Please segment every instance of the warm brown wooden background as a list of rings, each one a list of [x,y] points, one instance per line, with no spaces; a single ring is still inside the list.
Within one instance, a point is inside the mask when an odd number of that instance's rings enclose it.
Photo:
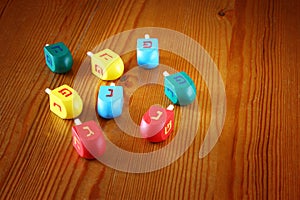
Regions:
[[[125,1],[103,0],[96,1],[88,0],[73,1],[61,0],[48,1],[42,0],[1,0],[0,5],[0,73],[1,77],[0,142],[0,199],[249,199],[300,199],[300,138],[299,123],[300,103],[299,74],[300,8],[298,0],[193,0],[189,1],[177,0],[148,0]],[[158,171],[142,174],[133,174],[116,171],[97,161],[89,161],[79,158],[71,143],[71,120],[62,120],[49,111],[48,97],[44,92],[45,87],[54,88],[66,83],[72,86],[74,78],[86,56],[86,51],[91,50],[102,41],[122,31],[148,26],[168,28],[184,33],[198,42],[205,48],[217,65],[225,83],[227,100],[227,113],[224,128],[217,144],[209,155],[203,159],[198,159],[198,153],[210,121],[210,98],[206,87],[201,78],[185,60],[168,52],[161,51],[162,61],[178,70],[185,70],[196,81],[199,103],[202,114],[199,132],[189,149],[174,163]],[[46,67],[42,47],[47,43],[63,41],[70,49],[74,58],[73,70],[65,75],[54,74]],[[143,112],[151,105],[157,102],[167,106],[168,100],[162,95],[154,96],[163,90],[159,85],[139,88],[131,99],[131,114],[134,121],[138,122]],[[115,141],[121,147],[133,151],[152,150],[168,144],[160,144],[154,147],[145,141],[129,138],[121,139]],[[129,68],[136,65],[135,52],[124,58],[125,65]],[[115,124],[99,119],[99,122],[108,130]],[[189,46],[182,46],[188,52]]]

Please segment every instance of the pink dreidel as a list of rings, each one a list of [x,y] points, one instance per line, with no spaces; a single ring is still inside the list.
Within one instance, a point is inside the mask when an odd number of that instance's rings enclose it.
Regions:
[[[81,157],[88,159],[92,159],[96,158],[100,156],[105,152],[106,146],[105,140],[101,129],[98,124],[94,121],[90,121],[82,123],[79,119],[75,119],[74,122],[76,125],[72,127],[73,146]]]

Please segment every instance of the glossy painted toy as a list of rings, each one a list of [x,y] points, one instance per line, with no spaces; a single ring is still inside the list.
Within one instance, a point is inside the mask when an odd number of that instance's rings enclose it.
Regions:
[[[167,109],[157,105],[152,105],[149,109],[143,116],[140,125],[140,131],[142,136],[148,140],[152,142],[161,142],[167,139],[173,131],[174,129],[174,110],[173,112],[174,107],[173,105],[169,105]]]
[[[151,69],[157,67],[159,64],[159,54],[158,43],[158,39],[154,38],[150,38],[148,34],[146,34],[144,39],[137,39],[137,62],[139,66],[147,69]]]
[[[73,59],[70,51],[67,47],[63,42],[59,42],[51,45],[47,44],[44,48],[44,51],[46,63],[49,68],[52,72],[59,73],[65,73],[71,70],[73,63]]]
[[[95,54],[91,52],[87,52],[87,55],[91,57],[91,63],[92,73],[96,76],[103,80],[113,80],[117,79],[123,74],[124,70],[124,64],[120,56],[116,53],[109,49],[105,49]]]
[[[75,119],[74,121],[76,125],[72,127],[72,135],[73,141],[72,139],[73,146],[81,157],[88,159],[93,159],[99,157],[105,152],[106,146],[105,140],[101,129],[98,124],[94,121],[90,121],[82,123],[79,119]]]
[[[191,78],[184,72],[180,72],[170,75],[166,72],[164,72],[165,79],[164,80],[164,90],[165,94],[172,102],[172,103],[180,105],[186,105],[191,104],[194,100],[196,96],[196,90],[195,85]]]
[[[123,107],[124,100],[123,93],[123,87],[121,86],[116,86],[113,84],[109,85],[111,86],[100,86],[98,94],[97,111],[100,116],[104,118],[109,119],[117,117],[121,115]]]
[[[81,114],[83,107],[83,103],[81,98],[78,94],[74,89],[67,85],[63,85],[51,91],[48,87],[45,91],[49,96],[49,98],[50,110],[58,116],[63,119],[70,119],[75,118]]]

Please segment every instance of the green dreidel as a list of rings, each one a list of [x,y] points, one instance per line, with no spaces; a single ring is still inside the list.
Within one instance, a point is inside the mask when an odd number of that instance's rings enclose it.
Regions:
[[[184,72],[180,72],[170,75],[169,74],[166,70],[163,74],[165,78],[164,79],[164,91],[166,96],[175,104],[182,105],[180,106],[185,105],[191,104],[194,100],[196,96],[196,90],[195,85],[191,78]]]
[[[44,51],[46,63],[50,70],[55,73],[65,73],[71,70],[73,63],[73,59],[70,51],[67,47],[63,42],[59,42],[51,45],[47,44],[46,44],[44,48]]]

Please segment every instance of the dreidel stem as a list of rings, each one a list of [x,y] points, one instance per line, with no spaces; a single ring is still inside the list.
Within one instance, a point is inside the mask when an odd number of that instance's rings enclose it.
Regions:
[[[166,109],[170,111],[172,111],[174,109],[174,105],[172,104],[170,104]]]
[[[169,74],[167,71],[164,71],[163,73],[163,77],[164,75],[165,77],[170,75]]]
[[[48,88],[46,88],[45,91],[49,96],[52,90]]]
[[[94,55],[91,51],[88,51],[87,54],[90,58],[91,57]]]
[[[149,34],[145,34],[145,39],[149,39],[150,38]]]
[[[75,125],[81,125],[82,123],[80,119],[77,118],[75,119],[74,120]]]

